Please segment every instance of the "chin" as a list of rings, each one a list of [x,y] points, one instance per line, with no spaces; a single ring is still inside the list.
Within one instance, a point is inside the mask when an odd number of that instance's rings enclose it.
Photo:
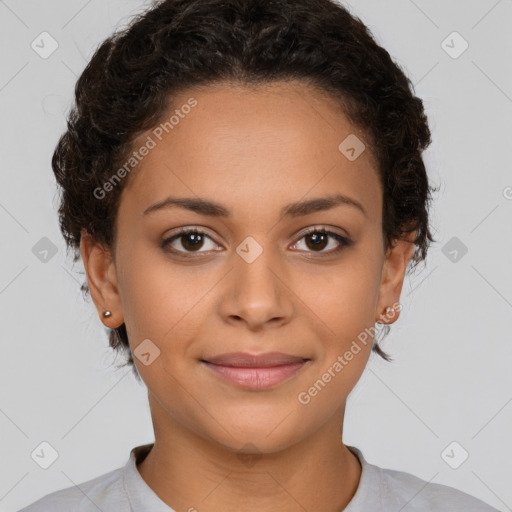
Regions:
[[[216,428],[214,432],[210,432],[210,437],[223,446],[235,452],[250,454],[267,454],[279,452],[301,441],[307,434],[304,429],[305,425],[292,420],[288,422],[283,420],[286,416],[281,413],[274,416],[263,418],[250,417],[239,414],[235,419],[224,416],[226,428],[229,434],[223,428]],[[287,419],[291,419],[294,415],[290,415]]]

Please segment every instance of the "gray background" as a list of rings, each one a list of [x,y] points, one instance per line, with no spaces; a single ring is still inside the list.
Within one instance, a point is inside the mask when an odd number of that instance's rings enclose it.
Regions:
[[[369,26],[376,38],[406,70],[426,106],[434,141],[424,155],[433,184],[442,186],[433,205],[432,222],[438,243],[431,248],[426,268],[406,281],[402,295],[403,312],[382,346],[397,359],[392,365],[373,357],[349,400],[344,436],[345,443],[358,446],[371,463],[412,473],[424,479],[461,489],[504,511],[512,508],[512,371],[512,171],[511,162],[512,106],[511,43],[512,1],[366,0],[344,3]],[[99,42],[149,4],[133,0],[54,0],[50,1],[0,0],[0,47],[1,163],[0,220],[2,232],[0,279],[1,328],[0,511],[13,511],[48,493],[92,478],[125,464],[131,447],[154,440],[145,387],[137,383],[127,368],[115,369],[123,360],[112,355],[104,328],[91,303],[85,302],[79,290],[81,265],[73,269],[57,224],[57,196],[50,161],[56,142],[65,128],[65,115],[72,98],[75,81]],[[47,469],[40,468],[30,455],[45,440],[58,451],[58,459]],[[30,45],[45,30],[59,43],[55,52],[44,60]],[[456,470],[449,466],[460,464],[462,449],[470,455]],[[55,245],[55,254],[40,251]],[[444,449],[455,441],[453,453]],[[466,40],[470,47],[459,55]]]

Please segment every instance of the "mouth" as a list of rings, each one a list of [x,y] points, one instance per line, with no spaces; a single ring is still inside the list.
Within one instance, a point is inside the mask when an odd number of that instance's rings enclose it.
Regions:
[[[267,389],[281,384],[295,376],[312,359],[275,352],[257,355],[242,353],[236,353],[224,354],[206,359],[201,359],[200,362],[224,381],[241,388],[254,390]]]

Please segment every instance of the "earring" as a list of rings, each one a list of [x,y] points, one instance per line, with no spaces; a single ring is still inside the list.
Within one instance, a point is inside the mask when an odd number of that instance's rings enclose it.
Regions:
[[[377,323],[382,324],[386,324],[380,320],[389,316],[387,315],[391,316],[390,313],[394,311],[394,307],[392,306],[389,307],[385,308],[384,312],[380,315],[379,320],[376,320]],[[394,317],[394,313],[392,316]]]
[[[103,317],[109,317],[113,314],[109,311],[104,311],[103,313]]]

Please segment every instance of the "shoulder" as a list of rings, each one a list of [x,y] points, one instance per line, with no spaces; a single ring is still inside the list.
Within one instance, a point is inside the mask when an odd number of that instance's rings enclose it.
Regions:
[[[360,449],[352,446],[347,446],[360,460],[362,468],[362,472],[359,486],[352,500],[346,508],[346,512],[357,512],[371,510],[382,512],[500,512],[479,499],[459,490],[442,484],[429,482],[407,472],[381,467],[367,461]]]
[[[394,510],[396,506],[404,507],[404,512],[420,512],[424,511],[437,512],[453,511],[476,512],[497,512],[497,510],[484,502],[464,492],[442,484],[428,482],[412,474],[396,470],[375,467],[380,473],[382,500],[388,505],[384,510]]]
[[[100,510],[104,512],[114,511],[119,512],[130,509],[123,487],[123,468],[119,468],[109,472],[77,485],[75,485],[50,493],[17,512],[96,512]],[[124,509],[122,505],[126,505]]]

